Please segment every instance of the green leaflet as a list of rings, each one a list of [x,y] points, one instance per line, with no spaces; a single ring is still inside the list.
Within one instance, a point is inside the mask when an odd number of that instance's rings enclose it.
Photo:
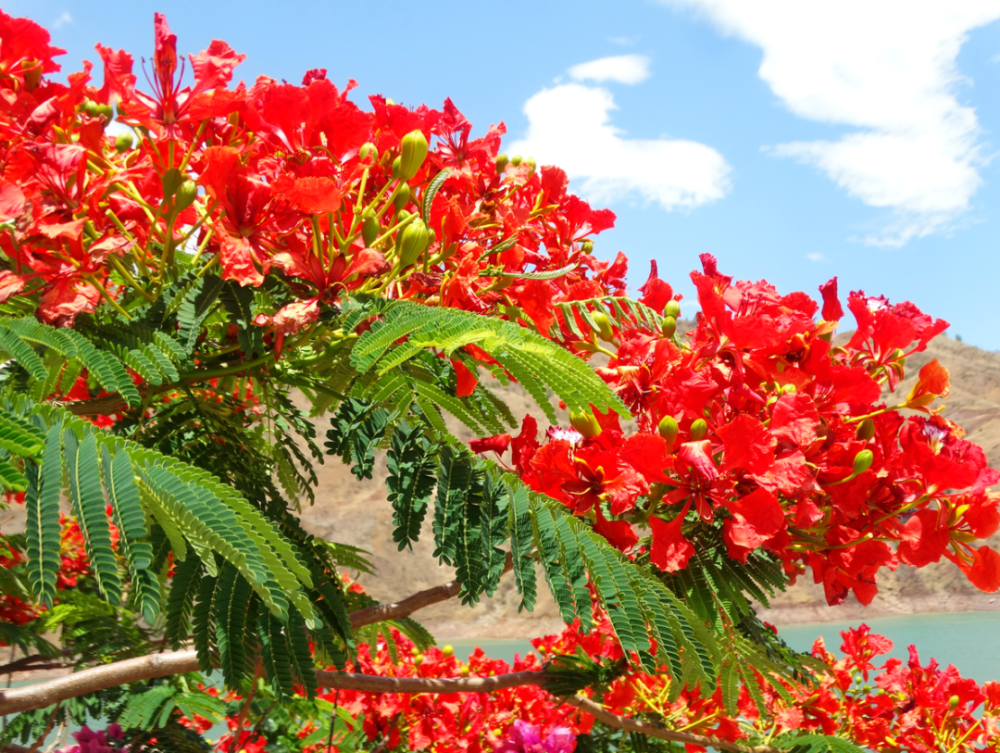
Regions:
[[[532,611],[537,598],[537,588],[533,561],[530,555],[533,543],[532,520],[528,489],[521,483],[515,483],[514,476],[503,475],[503,482],[507,489],[508,497],[509,528],[511,540],[511,551],[516,584],[521,597],[520,609]]]
[[[234,688],[245,677],[247,668],[244,633],[252,589],[232,565],[226,565],[221,572],[215,598],[213,604],[216,642],[219,650],[221,668],[226,685]]]
[[[193,556],[177,564],[165,608],[166,621],[165,628],[165,637],[175,651],[186,641],[191,628],[190,624],[195,598],[198,593],[201,582],[202,564]]]
[[[40,469],[35,463],[29,463],[27,467],[29,484],[26,496],[26,527],[29,582],[41,603],[50,608],[54,604],[57,576],[61,565],[60,544],[59,502],[61,494],[63,465],[62,460],[62,423],[56,423],[48,431]]]
[[[404,421],[395,430],[387,457],[387,466],[389,473],[386,483],[389,492],[388,499],[393,507],[395,528],[392,536],[400,551],[417,541],[424,518],[436,484],[434,473],[436,462],[437,445],[431,443],[424,437],[422,427],[418,425],[411,425]]]
[[[487,597],[491,597],[498,587],[506,562],[506,553],[502,547],[507,539],[507,514],[506,509],[508,502],[505,485],[501,480],[488,473],[483,473],[482,518],[482,588]]]
[[[458,515],[464,508],[465,498],[472,483],[472,462],[465,452],[446,445],[440,452],[433,527],[436,548],[433,554],[439,561],[450,565],[455,564],[457,556],[456,544],[461,521],[457,519]]]
[[[424,221],[429,227],[431,222],[431,214],[434,198],[444,183],[451,174],[451,168],[445,168],[436,175],[428,185],[423,194],[421,205],[422,217]]]
[[[66,429],[63,436],[70,489],[70,497],[84,536],[94,576],[100,591],[110,603],[120,602],[122,590],[114,551],[111,546],[110,533],[101,486],[96,437],[90,433],[81,441],[72,429]]]
[[[374,451],[386,432],[390,416],[389,412],[379,407],[370,410],[369,404],[354,398],[343,401],[337,414],[331,421],[332,427],[327,433],[327,454],[337,454],[346,462],[353,462],[352,471],[359,480],[371,479],[374,466]]]

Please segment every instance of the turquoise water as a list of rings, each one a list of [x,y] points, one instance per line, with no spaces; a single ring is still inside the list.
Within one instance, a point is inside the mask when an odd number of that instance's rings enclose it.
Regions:
[[[1000,679],[1000,612],[986,613],[927,614],[870,619],[865,621],[873,631],[887,636],[895,643],[891,655],[906,660],[907,646],[915,644],[924,663],[933,656],[941,665],[954,664],[963,676],[973,678],[980,682]],[[778,632],[791,647],[801,651],[808,651],[817,637],[822,636],[828,649],[839,656],[841,641],[840,632],[860,624],[862,620],[852,622],[816,623],[781,627]],[[533,650],[529,641],[525,640],[457,640],[451,641],[457,655],[464,660],[477,645],[482,647],[488,656],[511,662],[516,653],[524,654]]]

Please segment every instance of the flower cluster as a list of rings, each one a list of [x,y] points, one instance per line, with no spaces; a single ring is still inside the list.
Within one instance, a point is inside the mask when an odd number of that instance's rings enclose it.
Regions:
[[[906,359],[949,325],[924,314],[910,303],[895,304],[854,291],[847,301],[859,327],[840,344],[831,337],[843,315],[835,278],[821,288],[822,304],[801,293],[781,295],[768,283],[735,282],[718,271],[714,257],[703,256],[704,271],[691,273],[702,306],[695,327],[681,340],[671,316],[664,331],[604,321],[606,345],[582,343],[609,355],[598,372],[629,406],[639,430],[627,436],[614,413],[572,416],[573,429],[550,430],[540,445],[536,422],[526,417],[519,437],[499,436],[473,442],[476,451],[511,451],[510,464],[535,487],[594,520],[595,529],[624,551],[636,552],[646,544],[651,562],[668,572],[684,568],[694,549],[688,538],[697,527],[720,526],[731,557],[742,562],[758,547],[779,556],[792,578],[808,567],[834,605],[851,591],[866,605],[876,596],[876,572],[902,564],[921,567],[946,557],[956,563],[976,586],[990,592],[1000,587],[1000,556],[987,546],[973,543],[994,534],[1000,524],[997,494],[988,489],[1000,479],[980,447],[962,438],[962,430],[930,408],[935,398],[949,394],[949,372],[935,360],[920,368],[916,384],[902,403],[887,406],[883,396],[904,378]],[[678,311],[671,288],[653,270],[641,301],[667,315]],[[635,525],[651,529],[651,540],[640,540]],[[561,321],[567,335],[572,324]]]
[[[498,153],[504,125],[493,126],[483,138],[470,139],[471,125],[449,100],[441,110],[403,107],[381,97],[371,97],[372,111],[363,111],[347,97],[355,82],[339,90],[320,69],[307,72],[300,87],[261,76],[252,87],[229,87],[234,68],[245,58],[220,40],[190,59],[193,86],[181,86],[184,64],[165,18],[157,14],[149,93],[138,90],[131,55],[99,46],[104,84],[94,86],[89,63],[62,85],[43,76],[59,69],[47,32],[29,21],[0,14],[0,91],[0,222],[10,223],[0,245],[13,267],[0,273],[0,303],[14,295],[32,298],[42,321],[70,326],[79,313],[93,311],[102,298],[117,306],[126,292],[152,297],[178,264],[217,263],[224,278],[257,287],[272,273],[288,284],[284,305],[258,317],[280,352],[285,337],[317,319],[322,308],[349,290],[377,292],[485,313],[506,305],[518,308],[545,330],[550,323],[553,298],[581,299],[623,289],[624,256],[611,265],[592,258],[589,236],[613,225],[614,215],[568,194],[566,173]],[[106,134],[116,103],[119,122],[132,126],[139,138]],[[563,271],[556,280],[523,279],[528,264],[536,272]]]

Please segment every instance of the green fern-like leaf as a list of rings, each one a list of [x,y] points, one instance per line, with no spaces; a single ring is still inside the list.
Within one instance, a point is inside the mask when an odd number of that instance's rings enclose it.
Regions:
[[[435,487],[434,471],[436,466],[435,458],[438,447],[426,439],[420,426],[410,424],[404,421],[396,428],[387,457],[388,477],[386,482],[389,493],[388,498],[394,509],[394,527],[393,538],[401,551],[418,540],[424,518]]]

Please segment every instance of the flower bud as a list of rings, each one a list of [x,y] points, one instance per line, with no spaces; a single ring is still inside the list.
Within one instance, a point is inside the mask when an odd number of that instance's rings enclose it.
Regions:
[[[605,313],[599,311],[592,314],[592,318],[597,325],[599,334],[601,339],[607,342],[612,342],[614,335],[610,319]]]
[[[676,331],[676,319],[671,316],[665,316],[660,323],[660,329],[662,334],[667,338],[673,337]]]
[[[374,162],[378,160],[378,151],[376,146],[371,142],[367,142],[359,149],[359,156],[362,161],[366,161],[371,156]]]
[[[520,155],[516,155],[510,160],[510,164],[516,167],[520,166],[524,158]]]
[[[677,300],[671,299],[666,304],[664,310],[664,315],[676,319],[680,316],[681,310],[680,304]]]
[[[399,248],[399,261],[401,269],[408,267],[415,263],[429,245],[429,234],[425,224],[418,219],[410,223],[402,232]]]
[[[97,117],[98,113],[99,104],[91,100],[86,100],[83,105],[83,111],[88,115],[92,117]]]
[[[668,449],[672,447],[676,441],[679,433],[679,428],[677,420],[671,416],[667,415],[662,418],[658,426],[658,431],[660,435],[666,442]]]
[[[600,424],[592,413],[583,411],[572,411],[570,414],[570,420],[571,426],[585,438],[590,439],[600,435],[602,431]]]
[[[708,434],[708,427],[707,422],[703,419],[697,419],[692,422],[690,429],[690,437],[692,441],[700,441]]]
[[[394,179],[400,178],[402,173],[402,167],[401,169],[402,162],[401,157],[396,157],[392,163],[391,170],[391,174]]]
[[[532,158],[525,159],[523,164],[527,165],[529,170],[529,174],[533,174],[536,170],[537,166],[535,160]]]
[[[856,437],[861,440],[866,441],[870,440],[875,435],[875,422],[869,418],[862,421],[859,425],[856,431]]]
[[[428,142],[422,131],[417,129],[403,137],[401,145],[401,169],[400,174],[403,180],[410,180],[416,175],[426,158],[428,151]]]
[[[21,62],[26,89],[30,94],[40,85],[42,74],[42,67],[38,60],[25,60]]]
[[[185,180],[177,190],[175,196],[175,207],[178,212],[182,211],[191,205],[196,200],[198,188],[196,183],[191,180]]]
[[[125,152],[131,149],[134,143],[134,139],[132,134],[128,132],[122,132],[116,137],[115,146],[116,151],[120,154]]]
[[[468,665],[463,665],[460,670],[460,675],[463,677],[468,677],[470,673],[470,671]]]
[[[495,162],[496,166],[496,171],[498,174],[502,174],[510,160],[506,153],[502,153],[498,155]]]
[[[442,649],[442,654],[446,657],[452,656],[454,654],[454,650],[453,646],[449,644],[450,645],[445,645]]]
[[[106,122],[110,122],[114,115],[114,111],[111,105],[106,104],[97,106],[97,115],[104,118]]]
[[[184,180],[182,173],[176,168],[171,168],[166,171],[162,177],[162,183],[163,199],[166,200],[173,196]]]
[[[413,660],[414,665],[419,667],[423,663],[424,659],[423,655],[418,653]]]
[[[861,474],[868,470],[872,466],[874,458],[873,451],[865,449],[860,451],[855,457],[853,465],[853,474],[856,476]]]
[[[402,222],[406,220],[412,216],[412,213],[407,210],[403,209],[398,211],[397,218],[397,222]]]
[[[368,217],[363,220],[362,227],[362,237],[366,247],[371,247],[380,233],[380,226],[377,220],[373,217]]]
[[[593,253],[594,244],[592,240],[587,239],[581,243],[580,250],[584,253],[589,255]]]
[[[393,201],[394,207],[398,210],[403,209],[410,201],[411,194],[409,185],[405,183],[401,183]]]
[[[956,695],[952,695],[949,700],[949,706],[953,711],[960,703],[960,698]]]

